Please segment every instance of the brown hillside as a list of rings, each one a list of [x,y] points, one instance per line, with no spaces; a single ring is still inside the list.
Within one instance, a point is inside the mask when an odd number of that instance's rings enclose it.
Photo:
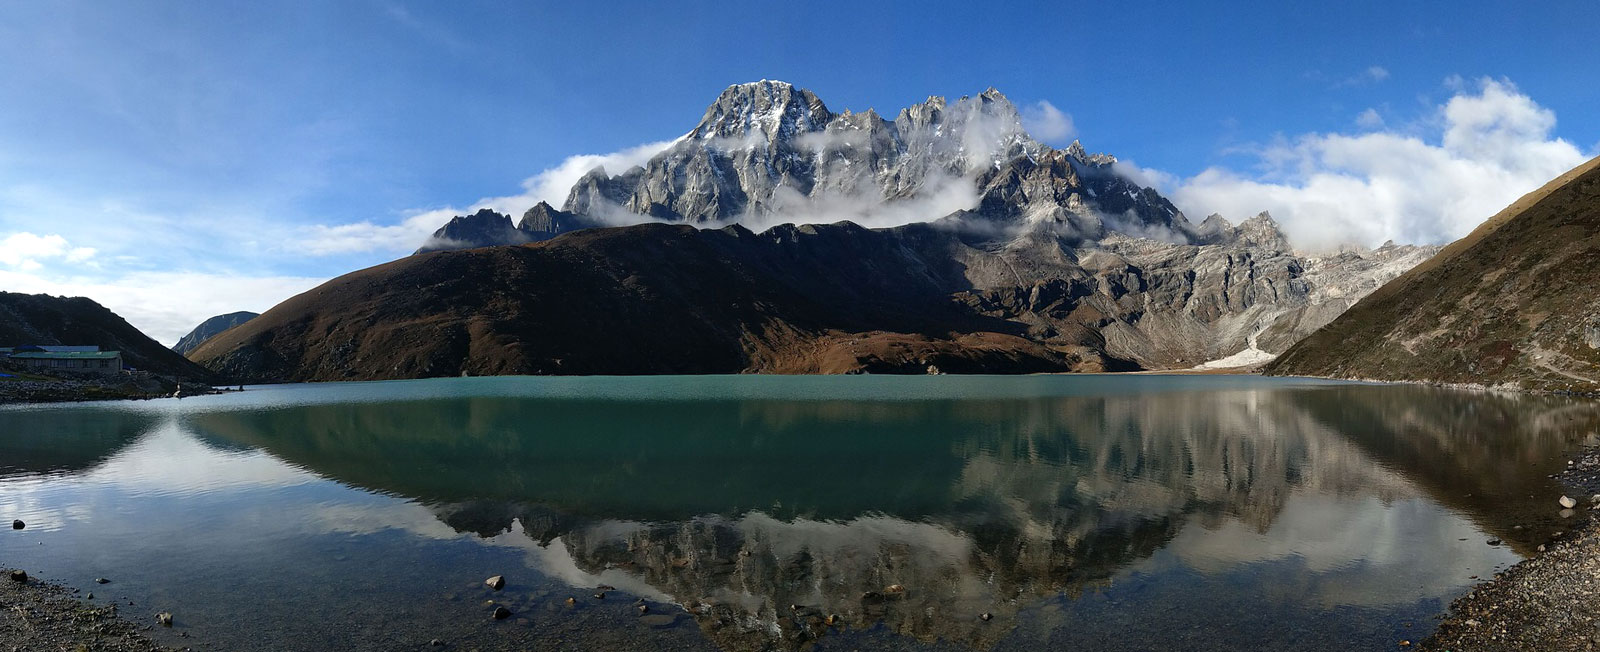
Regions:
[[[1024,338],[1024,325],[972,313],[949,297],[967,282],[946,249],[961,246],[946,232],[927,227],[877,232],[852,225],[779,227],[758,235],[738,226],[707,232],[689,226],[650,225],[582,231],[535,244],[422,254],[348,274],[280,304],[258,318],[211,339],[190,355],[193,360],[230,376],[256,380],[316,381],[505,374],[572,374],[925,372],[930,364],[949,372],[1012,372],[1101,369],[1117,364],[1078,346],[1041,344]]]
[[[1600,391],[1600,294],[1595,283],[1600,274],[1600,161],[1597,157],[1522,198],[1432,258],[1363,299],[1337,319],[1289,349],[1266,369],[1271,374],[1503,385],[1542,391]]]

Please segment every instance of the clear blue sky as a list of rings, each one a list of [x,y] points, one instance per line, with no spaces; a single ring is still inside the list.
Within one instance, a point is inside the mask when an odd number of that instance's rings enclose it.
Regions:
[[[13,2],[0,5],[0,235],[62,236],[68,253],[0,261],[0,279],[27,286],[23,274],[63,287],[124,287],[174,271],[210,278],[319,279],[393,258],[393,248],[306,255],[290,245],[295,228],[361,223],[390,226],[423,209],[467,206],[481,198],[516,194],[522,181],[574,154],[610,152],[677,136],[691,127],[709,101],[727,84],[764,78],[784,79],[814,90],[832,108],[895,110],[933,95],[959,96],[996,86],[1019,104],[1047,101],[1070,115],[1084,144],[1183,179],[1217,166],[1248,176],[1260,169],[1259,144],[1300,135],[1355,132],[1359,113],[1370,109],[1395,133],[1422,132],[1454,91],[1447,77],[1504,79],[1559,120],[1551,134],[1591,156],[1600,140],[1600,2],[1561,2],[1530,10],[1515,3],[1306,2],[1204,3],[1056,2],[976,7],[967,3],[665,3],[355,2]]]

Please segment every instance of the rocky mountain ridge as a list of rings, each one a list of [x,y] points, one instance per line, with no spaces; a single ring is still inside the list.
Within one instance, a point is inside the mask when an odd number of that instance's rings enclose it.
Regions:
[[[1435,248],[1396,246],[1318,256],[1295,251],[1275,221],[1264,213],[1236,225],[1215,214],[1196,226],[1156,191],[1128,180],[1110,155],[1088,153],[1079,143],[1056,150],[1029,137],[1018,109],[995,89],[949,102],[935,96],[886,120],[875,112],[833,112],[815,94],[780,81],[730,86],[709,106],[696,126],[645,164],[615,176],[597,168],[575,183],[562,210],[540,202],[514,226],[510,217],[487,209],[451,220],[417,253],[429,256],[346,275],[267,313],[275,317],[194,352],[194,359],[249,379],[325,380],[493,373],[800,373],[1161,369],[1260,364],[1337,316],[1361,296],[1431,255]],[[414,277],[429,279],[401,298],[377,284]],[[447,250],[524,244],[523,250],[452,257]],[[685,342],[650,325],[671,321],[701,337]],[[334,298],[371,309],[351,313],[329,303]],[[624,221],[646,222],[636,227],[594,228]],[[454,270],[462,278],[445,278],[428,266]],[[533,302],[573,307],[557,313]],[[863,228],[886,219],[900,226]],[[857,219],[815,223],[837,215]]]
[[[197,348],[206,340],[228,329],[248,321],[258,316],[257,312],[239,311],[232,313],[215,316],[204,321],[179,340],[172,348],[177,353],[184,355]]]
[[[438,252],[354,272],[281,304],[258,319],[215,338],[190,356],[213,369],[247,380],[333,380],[491,374],[781,373],[1097,371],[1188,367],[1255,348],[1271,354],[1335,316],[1357,294],[1431,254],[1425,247],[1391,247],[1372,252],[1309,258],[1256,245],[1252,236],[1277,227],[1265,214],[1219,234],[1219,244],[1177,244],[1118,235],[1078,246],[1049,229],[1034,229],[1001,244],[972,233],[954,219],[871,230],[852,223],[777,226],[758,233],[739,225],[715,229],[659,224],[585,230],[522,246]],[[1313,275],[1341,279],[1342,285],[1313,286]]]
[[[963,223],[999,239],[1022,227],[1043,225],[1078,240],[1095,239],[1116,231],[1145,235],[1157,233],[1172,241],[1198,242],[1196,228],[1161,194],[1132,182],[1114,169],[1115,156],[1088,153],[1078,141],[1058,150],[1032,139],[1016,106],[995,89],[951,102],[937,96],[902,110],[890,121],[873,111],[834,113],[813,93],[784,82],[765,81],[729,86],[707,109],[697,125],[643,165],[613,175],[602,167],[590,171],[572,187],[560,212],[565,218],[543,227],[514,226],[484,209],[446,224],[417,252],[523,243],[578,228],[649,221],[683,222],[714,227],[738,222],[757,229],[781,223],[855,221],[870,226],[930,221],[958,213]]]

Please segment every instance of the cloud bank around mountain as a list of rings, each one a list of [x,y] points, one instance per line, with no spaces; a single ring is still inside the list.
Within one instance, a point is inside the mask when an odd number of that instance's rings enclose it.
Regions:
[[[1354,133],[1305,133],[1226,152],[1246,156],[1247,170],[1218,165],[1187,177],[1121,160],[1115,168],[1126,177],[1167,194],[1194,223],[1216,212],[1236,222],[1264,211],[1272,212],[1296,246],[1320,251],[1348,244],[1374,246],[1390,239],[1404,243],[1444,243],[1460,237],[1511,202],[1586,160],[1591,154],[1553,134],[1557,117],[1507,80],[1484,77],[1472,82],[1454,76],[1443,82],[1452,97],[1409,119],[1370,107],[1353,116]],[[412,213],[394,224],[364,223],[308,226],[303,234],[306,252],[318,256],[377,251],[400,252],[411,250],[452,217],[486,207],[516,217],[539,200],[560,207],[573,183],[597,166],[614,175],[645,162],[677,141],[659,141],[611,153],[573,156],[523,181],[521,193],[481,199],[465,207],[452,206]],[[752,220],[752,228],[779,222],[832,222],[847,218],[872,227],[935,219],[975,202],[975,192],[961,192],[933,178],[934,187],[919,200],[885,206],[878,197],[795,197],[785,215]],[[1042,100],[1022,108],[1023,125],[1037,140],[1058,142],[1077,135],[1070,115]],[[1371,83],[1387,80],[1387,71],[1375,65],[1354,78]]]
[[[380,224],[370,220],[336,225],[311,225],[305,228],[300,239],[306,252],[316,257],[362,252],[381,251],[399,253],[414,250],[454,216],[470,214],[486,207],[518,220],[527,209],[542,201],[559,208],[563,205],[570,190],[584,174],[600,166],[613,175],[642,164],[676,141],[661,141],[644,144],[607,154],[587,154],[571,156],[556,165],[522,181],[522,192],[510,195],[483,198],[465,207],[449,206],[414,212],[395,224]]]
[[[1473,83],[1447,80],[1455,95],[1406,126],[1357,134],[1315,133],[1285,138],[1247,150],[1256,166],[1250,173],[1215,166],[1183,180],[1155,170],[1129,168],[1126,173],[1165,192],[1194,221],[1216,212],[1236,222],[1264,210],[1272,212],[1296,246],[1322,250],[1349,243],[1373,246],[1390,239],[1405,243],[1443,243],[1458,239],[1504,207],[1593,156],[1553,134],[1557,117],[1505,79],[1482,78]],[[1360,113],[1356,121],[1371,130],[1385,123],[1375,109]]]

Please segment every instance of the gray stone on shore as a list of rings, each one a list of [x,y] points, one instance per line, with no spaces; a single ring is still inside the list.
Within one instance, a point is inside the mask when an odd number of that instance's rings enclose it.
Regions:
[[[19,569],[10,571],[10,580],[20,583],[26,583],[29,577],[25,571]]]

